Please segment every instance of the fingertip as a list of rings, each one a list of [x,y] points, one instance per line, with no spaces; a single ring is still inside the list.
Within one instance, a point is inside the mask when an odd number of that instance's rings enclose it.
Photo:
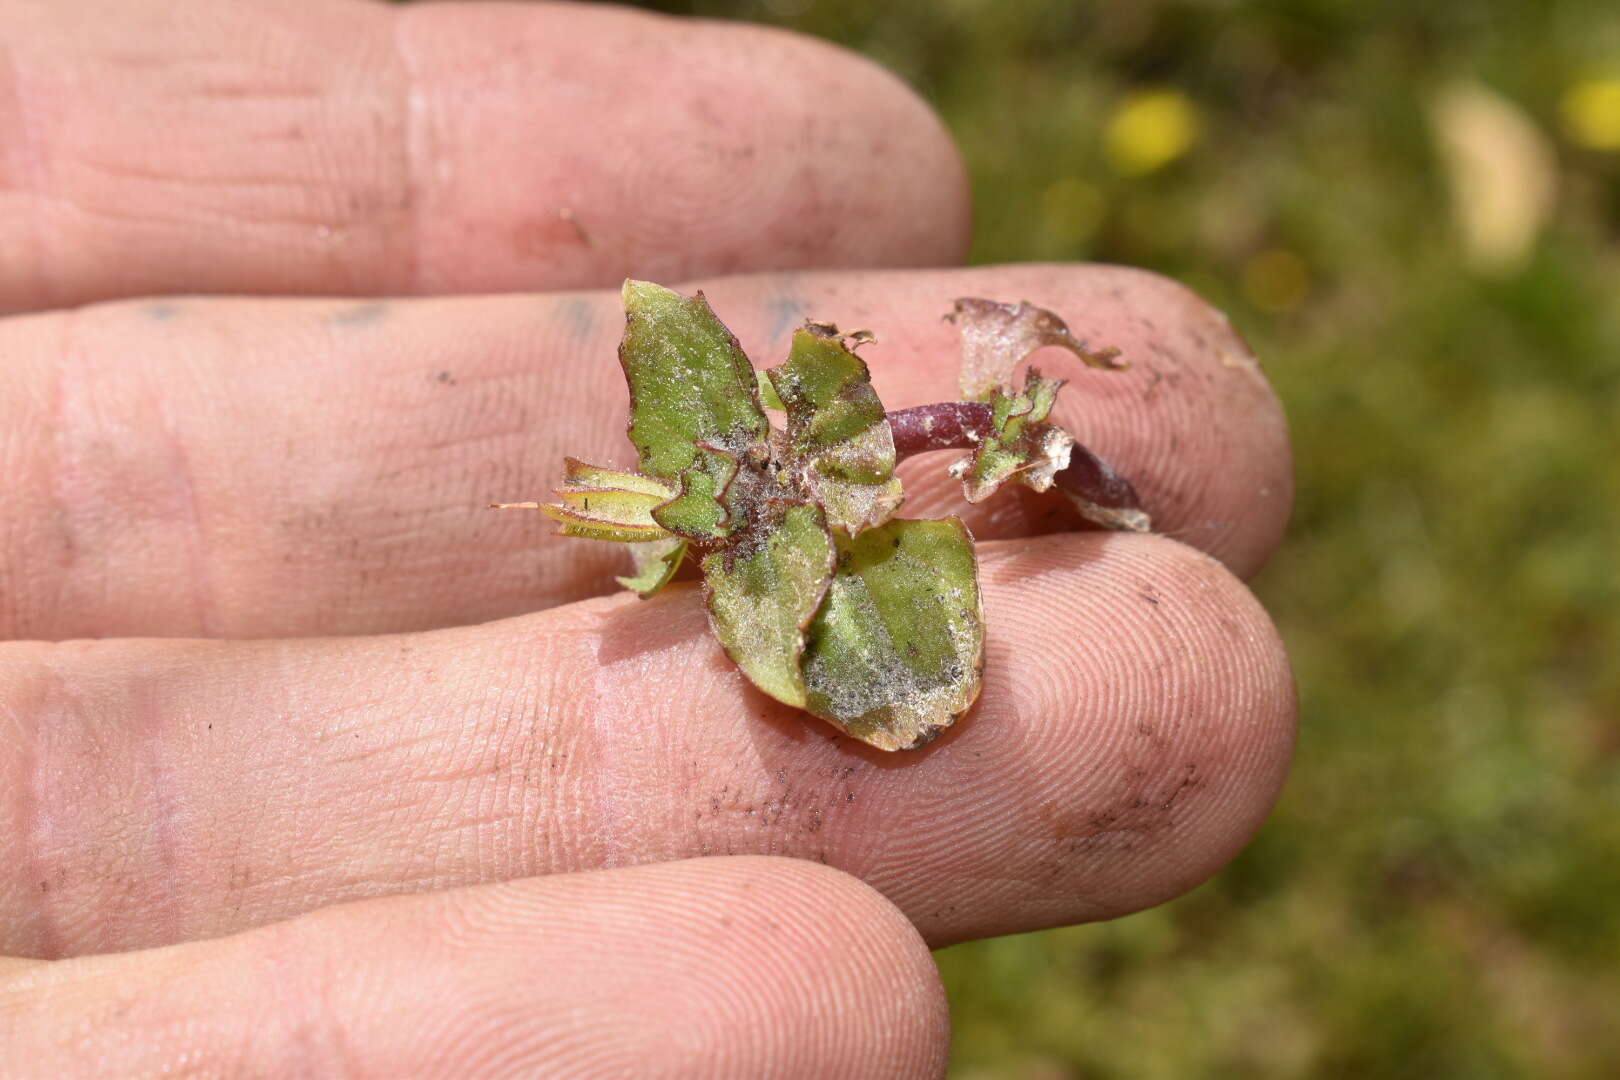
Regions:
[[[955,753],[981,755],[984,769],[1018,774],[1020,784],[979,781],[988,790],[1017,790],[1017,805],[999,808],[1009,830],[1047,853],[1031,859],[1035,896],[1028,913],[1046,904],[1051,914],[1027,927],[1115,917],[1159,904],[1196,886],[1224,866],[1251,838],[1281,792],[1294,746],[1297,702],[1286,652],[1266,612],[1219,560],[1172,540],[1152,535],[1088,534],[990,545],[985,560],[987,618],[992,629],[985,709],[964,732]],[[946,941],[982,933],[982,927],[967,927],[942,934]]]
[[[1123,407],[1106,419],[1101,437],[1111,451],[1133,462],[1132,477],[1161,530],[1207,551],[1243,579],[1258,572],[1278,546],[1291,516],[1294,492],[1291,449],[1286,414],[1252,349],[1222,311],[1183,283],[1154,272],[1128,267],[1103,267],[1086,288],[1104,290],[1104,297],[1090,302],[1099,341],[1118,346],[1136,374],[1109,387],[1102,378],[1084,376],[1087,392],[1120,393]],[[1186,433],[1182,440],[1155,438],[1167,429]]]
[[[611,1075],[622,1065],[655,1062],[672,1076],[736,1075],[933,1077],[942,1074],[949,1041],[948,1012],[938,971],[916,928],[882,895],[849,874],[805,860],[765,856],[720,856],[524,880],[444,894],[435,940],[455,953],[468,978],[456,990],[462,1019],[429,1043],[445,1062],[470,1059],[470,1042],[506,1045],[508,1056],[533,1043],[537,1026],[548,1036],[525,1060],[549,1071],[568,1061],[577,1075]],[[528,1011],[502,1007],[501,1001],[528,1001]]]
[[[949,1024],[940,979],[917,933],[892,905],[856,879],[825,867],[781,857],[703,859],[566,875],[342,905],[231,937],[144,951],[45,963],[0,962],[0,1074],[76,1075],[91,1067],[119,1076],[167,1073],[324,1075],[934,1077],[944,1074]]]
[[[183,19],[164,0],[126,0],[87,20],[66,4],[7,5],[0,13],[0,37],[13,45],[0,65],[18,91],[0,94],[0,134],[32,180],[0,207],[9,246],[0,250],[0,312],[121,297],[202,292],[365,296],[610,286],[628,274],[670,281],[694,275],[808,267],[913,266],[959,261],[965,251],[967,200],[961,165],[940,124],[913,93],[867,60],[808,38],[748,24],[666,17],[618,5],[571,3],[335,3],[277,5],[186,3]]]
[[[1119,348],[1124,370],[1091,370],[1064,356],[1034,355],[1041,369],[1068,379],[1053,416],[1134,485],[1157,530],[1209,552],[1245,579],[1261,569],[1282,540],[1293,503],[1292,458],[1286,416],[1257,359],[1226,317],[1189,288],[1163,275],[1121,266],[1065,263],[977,266],[924,273],[751,276],[702,283],[752,356],[764,358],[782,351],[786,332],[806,316],[874,329],[879,343],[865,354],[885,406],[895,409],[955,398],[960,331],[940,318],[955,296],[977,296],[1006,301],[1026,300],[1057,314],[1093,348]],[[907,492],[906,516],[928,517],[960,514],[982,540],[1072,530],[1082,524],[1061,497],[1018,489],[963,509],[960,483],[948,477],[939,458],[924,454],[900,465]]]

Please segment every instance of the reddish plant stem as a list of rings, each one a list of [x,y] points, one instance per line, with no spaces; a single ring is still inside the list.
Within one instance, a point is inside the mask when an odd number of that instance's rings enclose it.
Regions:
[[[973,402],[941,402],[887,413],[887,417],[893,437],[898,461],[919,453],[946,449],[971,450],[994,430],[992,412],[988,404]],[[1069,466],[1056,474],[1053,483],[1065,492],[1101,507],[1122,510],[1141,510],[1141,505],[1133,485],[1104,460],[1077,441],[1073,449]]]
[[[929,451],[951,449],[968,450],[993,431],[992,412],[988,404],[976,402],[941,402],[887,413],[898,459]]]

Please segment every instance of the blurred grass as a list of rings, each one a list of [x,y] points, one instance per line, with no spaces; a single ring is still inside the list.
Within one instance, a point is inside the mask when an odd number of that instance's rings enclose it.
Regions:
[[[1182,279],[1228,311],[1258,350],[1292,417],[1300,495],[1289,543],[1256,584],[1290,646],[1303,700],[1299,762],[1278,812],[1230,870],[1178,902],[1116,922],[960,946],[939,955],[953,998],[959,1077],[1600,1077],[1620,1071],[1620,314],[1620,77],[1620,10],[1609,0],[1400,3],[1350,0],[1030,2],[1015,0],[667,0],[642,6],[778,23],[837,41],[883,62],[932,100],[963,145],[976,185],[976,261],[1091,259],[1139,264]],[[1558,198],[1527,248],[1485,272],[1459,222],[1431,105],[1444,86],[1488,87],[1547,149]],[[1493,175],[1532,167],[1507,149],[1478,167]]]

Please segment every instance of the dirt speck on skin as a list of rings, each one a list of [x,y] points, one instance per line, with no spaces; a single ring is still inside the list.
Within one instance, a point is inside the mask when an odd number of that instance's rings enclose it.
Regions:
[[[1199,775],[1196,763],[1186,763],[1170,776],[1150,782],[1148,770],[1133,768],[1127,772],[1125,788],[1119,797],[1102,806],[1066,813],[1050,810],[1041,813],[1052,829],[1051,838],[1063,854],[1084,856],[1099,853],[1134,850],[1170,829],[1175,823],[1178,809],[1190,793],[1203,788],[1207,782]],[[1071,869],[1059,859],[1045,866],[1052,878],[1060,877]],[[1152,737],[1152,728],[1141,734]],[[1156,744],[1164,740],[1155,737]]]
[[[352,328],[376,324],[389,314],[389,305],[381,302],[369,302],[344,307],[330,316],[330,321],[333,325]]]
[[[847,818],[854,809],[862,766],[838,763],[812,768],[739,768],[729,782],[696,798],[689,820],[692,835],[689,845],[693,851],[784,855],[830,863],[841,815]]]

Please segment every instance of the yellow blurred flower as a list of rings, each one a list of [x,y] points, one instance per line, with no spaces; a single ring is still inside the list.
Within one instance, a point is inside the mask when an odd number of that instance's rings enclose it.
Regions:
[[[1560,119],[1566,135],[1575,143],[1586,148],[1604,151],[1620,151],[1620,78],[1584,80],[1571,86],[1562,97],[1559,104]]]
[[[1123,176],[1141,176],[1156,171],[1185,154],[1197,138],[1199,123],[1196,107],[1186,95],[1175,89],[1159,89],[1132,94],[1120,103],[1107,122],[1104,134],[1105,153],[1112,167]]]

